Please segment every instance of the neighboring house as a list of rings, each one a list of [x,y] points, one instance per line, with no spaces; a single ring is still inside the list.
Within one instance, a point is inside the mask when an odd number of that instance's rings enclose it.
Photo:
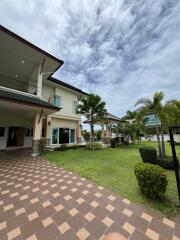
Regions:
[[[156,127],[156,123],[155,114],[151,114],[145,117],[145,126],[148,128],[155,128]],[[157,115],[157,124],[160,125],[161,123],[159,118]]]
[[[156,123],[155,114],[152,113],[144,117],[145,121],[145,125],[148,130],[149,134],[143,137],[140,138],[143,140],[157,141],[156,128]],[[177,129],[177,131],[174,131],[174,139],[176,142],[180,142],[180,133]],[[127,119],[127,116],[125,116],[120,119],[125,120],[128,122],[131,123],[136,119]],[[169,141],[169,134],[167,133],[164,134],[164,139],[165,141]],[[158,116],[157,117],[157,123],[159,127],[161,124],[161,122]],[[135,112],[139,112],[141,108],[141,107],[137,109],[136,108]],[[142,137],[144,134],[145,133],[142,133]]]
[[[153,114],[149,114],[144,117],[145,122],[145,126],[148,128],[155,128],[156,124],[155,114],[151,113]],[[126,122],[133,123],[135,120],[135,118],[130,118],[128,117],[130,116],[126,115],[122,117],[121,120],[125,120]],[[138,113],[142,108],[143,107],[140,107],[136,109],[132,112],[134,113]],[[157,124],[160,125],[161,123],[159,118],[157,115]]]
[[[113,132],[112,127],[110,126],[115,125],[117,125],[119,123],[124,123],[125,121],[116,116],[109,113],[108,112],[107,120],[108,118],[108,122],[109,123],[105,124],[105,128],[104,130],[104,125],[102,125],[102,131],[101,138],[102,142],[109,144],[111,139],[114,138],[118,137],[117,136],[117,134]]]
[[[110,143],[110,139],[114,138],[118,135],[115,133],[113,133],[111,126],[114,125],[115,125],[119,123],[124,123],[125,121],[116,116],[109,113],[107,115],[107,121],[103,123],[97,122],[96,125],[100,125],[102,127],[101,140],[102,142],[106,143]],[[88,123],[90,122],[87,120],[86,119],[83,123],[87,124]]]
[[[24,39],[3,27],[0,25],[0,112],[0,150],[28,147],[32,147],[34,155],[39,154],[39,143],[41,138],[46,138],[46,146],[53,147],[63,144],[72,144],[81,142],[81,116],[76,113],[76,107],[80,99],[88,94],[79,89],[52,77],[52,74],[58,70],[62,66],[64,62],[32,44]]]

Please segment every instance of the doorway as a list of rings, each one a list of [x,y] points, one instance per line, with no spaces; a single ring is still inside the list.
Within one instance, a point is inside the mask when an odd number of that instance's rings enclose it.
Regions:
[[[59,131],[59,144],[62,144],[69,143],[69,129],[67,128],[60,128]]]
[[[18,140],[18,127],[9,127],[8,135],[7,146],[8,147],[13,147],[17,146]]]

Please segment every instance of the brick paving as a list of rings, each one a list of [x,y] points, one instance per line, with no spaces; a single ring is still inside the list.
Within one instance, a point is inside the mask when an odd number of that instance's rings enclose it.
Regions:
[[[22,151],[0,152],[0,240],[20,240],[24,239],[31,240],[92,240],[102,239],[106,234],[114,231],[120,233],[130,240],[180,240],[180,218],[173,222],[163,217],[150,210],[133,203],[127,199],[121,197],[89,181],[63,169],[39,157],[31,157],[28,150],[20,150]]]

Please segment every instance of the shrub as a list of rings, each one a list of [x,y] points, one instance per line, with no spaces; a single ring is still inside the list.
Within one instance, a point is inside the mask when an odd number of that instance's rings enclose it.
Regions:
[[[74,150],[78,149],[78,145],[73,145],[72,148]]]
[[[39,144],[39,149],[40,153],[44,153],[46,145],[46,139],[40,139]]]
[[[146,146],[147,147],[143,147],[139,148],[139,152],[143,162],[148,163],[152,163],[157,164],[157,151],[156,149],[152,147]]]
[[[174,141],[175,146],[180,146],[180,142],[178,142]],[[170,143],[170,140],[168,140],[166,141]]]
[[[69,148],[67,146],[66,144],[62,144],[60,148],[61,151],[64,151]]]
[[[175,146],[180,146],[180,142],[175,142]]]
[[[147,163],[138,163],[135,167],[135,175],[141,190],[144,195],[149,198],[154,200],[158,199],[162,199],[164,196],[168,182],[166,173],[164,169],[156,165]]]
[[[55,151],[62,151],[63,149],[63,151],[72,149],[75,150],[80,148],[84,148],[87,146],[85,145],[69,145],[63,144],[59,147],[55,147],[54,150]]]
[[[166,158],[162,160],[158,160],[158,162],[159,166],[163,167],[165,169],[174,170],[174,163],[172,157],[168,156]]]
[[[115,139],[111,139],[110,141],[111,145],[111,148],[113,148],[117,147],[117,143]]]
[[[102,145],[99,143],[90,142],[86,144],[86,148],[90,150],[98,150],[102,149]]]

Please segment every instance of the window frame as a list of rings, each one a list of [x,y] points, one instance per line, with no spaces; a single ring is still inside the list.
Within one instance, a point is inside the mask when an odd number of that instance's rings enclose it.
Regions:
[[[28,138],[32,138],[33,136],[33,128],[29,128],[25,128],[24,135],[24,137]],[[29,131],[29,136],[26,135],[26,130],[28,129]]]
[[[59,95],[54,95],[54,105],[58,107],[61,107],[61,96]],[[56,100],[57,101],[58,98],[58,104],[57,104]]]
[[[77,100],[73,100],[72,105],[72,112],[75,113],[76,113],[78,104],[78,101]]]
[[[74,128],[69,128],[69,144],[76,143],[76,129]],[[74,130],[74,141],[72,143],[71,140],[71,130]]]
[[[61,128],[66,129],[68,129],[69,135],[69,142],[65,144],[71,144],[76,143],[76,129],[74,128],[69,128],[65,127],[67,128],[63,127],[52,127],[51,134],[51,144],[54,145],[59,145],[62,143],[59,143],[59,135],[60,133],[59,132]],[[56,129],[57,129],[58,134],[57,135],[57,143],[53,143],[53,130]],[[74,130],[74,140],[72,143],[71,140],[71,130]]]
[[[54,145],[58,145],[59,143],[59,128],[57,127],[52,127],[51,134],[51,144]],[[57,143],[53,143],[53,130],[56,129],[57,129]]]
[[[0,125],[0,128],[4,129],[4,134],[1,136],[0,134],[0,138],[5,138],[6,127],[5,129],[5,127],[1,127]]]

